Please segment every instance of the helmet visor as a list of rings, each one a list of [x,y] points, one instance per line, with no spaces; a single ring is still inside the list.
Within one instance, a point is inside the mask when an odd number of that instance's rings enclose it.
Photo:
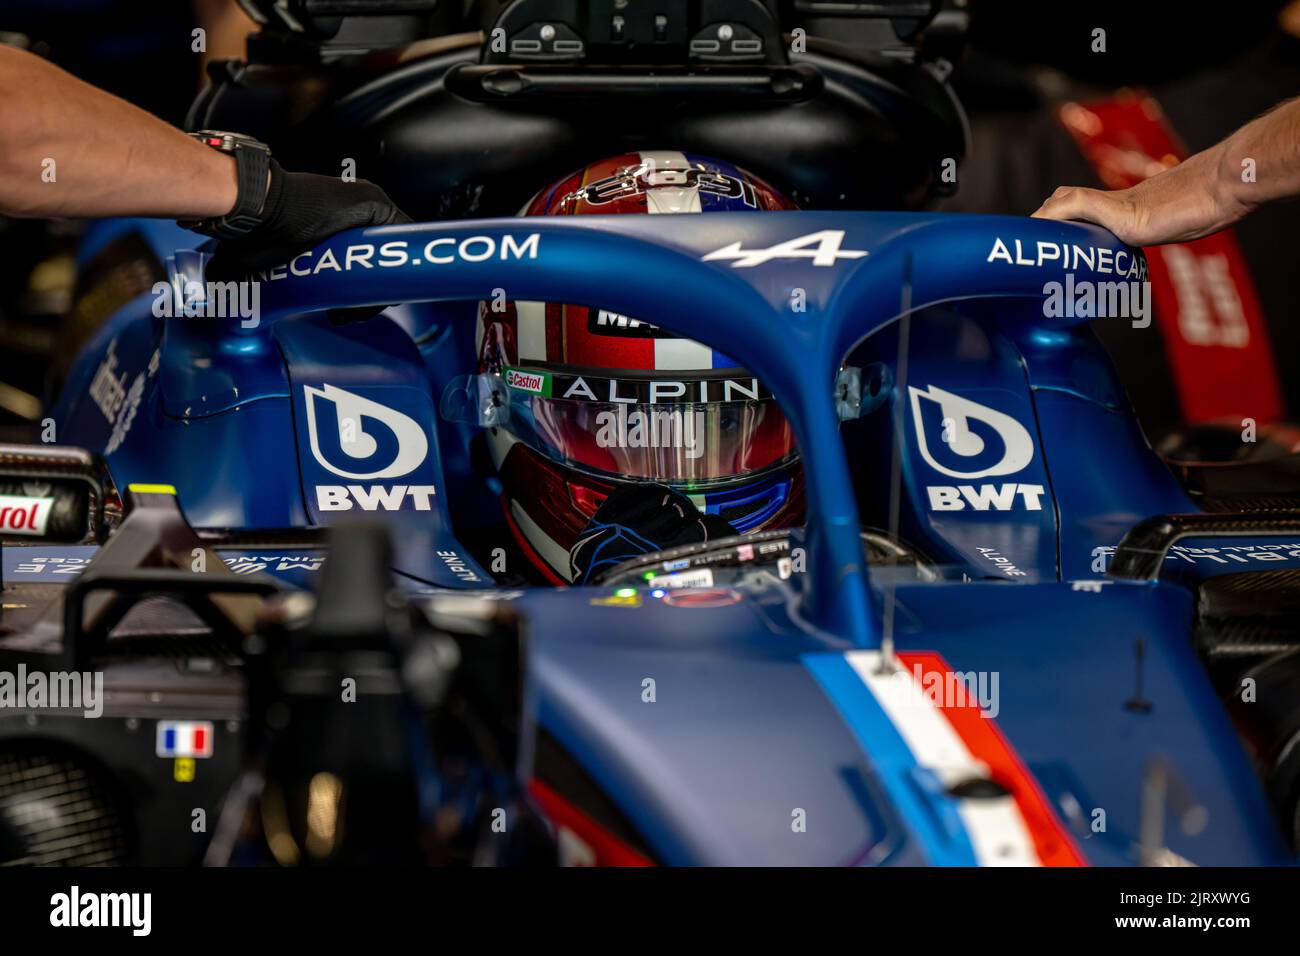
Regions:
[[[751,377],[741,371],[740,377],[644,378],[608,378],[514,367],[502,370],[510,407],[507,431],[546,456],[592,474],[694,487],[759,472],[795,458],[796,447],[792,430],[772,397]]]

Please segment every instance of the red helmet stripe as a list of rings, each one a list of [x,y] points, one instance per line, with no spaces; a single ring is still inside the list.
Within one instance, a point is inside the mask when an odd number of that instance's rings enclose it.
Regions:
[[[564,310],[565,344],[564,362],[569,365],[598,368],[651,370],[655,368],[655,340],[651,338],[619,337],[595,335],[588,331],[589,307],[576,305],[565,305]]]
[[[644,213],[646,209],[645,195],[635,194],[612,202],[599,205],[593,205],[581,199],[567,210],[575,214],[605,214]],[[637,153],[627,153],[590,164],[583,172],[582,187],[613,176],[629,167],[641,166],[641,156]]]
[[[583,180],[583,172],[579,171],[570,175],[550,189],[539,192],[525,212],[525,216],[552,214],[561,211],[555,208],[556,196],[561,199],[581,187]]]

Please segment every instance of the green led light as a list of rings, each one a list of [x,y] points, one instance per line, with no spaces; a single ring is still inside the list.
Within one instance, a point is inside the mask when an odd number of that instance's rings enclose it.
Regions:
[[[628,598],[636,596],[637,592],[635,588],[629,587],[623,587],[625,588],[620,588],[615,591],[615,596],[621,598]]]

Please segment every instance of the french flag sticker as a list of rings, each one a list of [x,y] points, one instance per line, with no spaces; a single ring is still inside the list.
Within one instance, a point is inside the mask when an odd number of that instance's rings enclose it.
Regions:
[[[213,755],[213,723],[206,721],[159,721],[157,725],[156,748],[156,755],[161,758],[207,758]]]

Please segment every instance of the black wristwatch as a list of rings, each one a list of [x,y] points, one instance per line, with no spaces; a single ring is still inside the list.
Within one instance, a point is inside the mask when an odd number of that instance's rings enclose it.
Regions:
[[[269,147],[256,139],[237,133],[208,130],[201,130],[187,135],[214,149],[234,156],[237,166],[237,199],[234,207],[226,215],[201,220],[180,222],[182,226],[222,239],[229,239],[245,235],[258,225],[268,191],[268,176],[271,160]]]

